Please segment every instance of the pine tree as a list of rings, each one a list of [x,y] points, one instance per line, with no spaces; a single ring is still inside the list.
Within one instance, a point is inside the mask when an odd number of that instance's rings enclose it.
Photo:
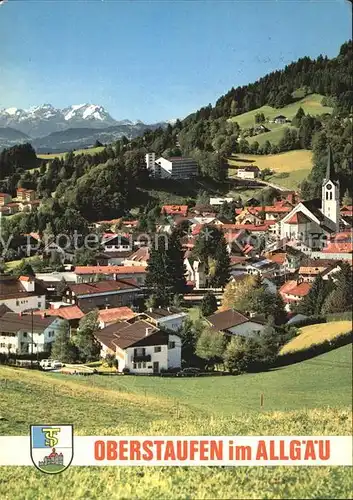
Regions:
[[[77,357],[77,350],[75,346],[70,339],[68,322],[63,322],[58,331],[52,346],[51,357],[64,363],[72,363],[76,361]]]
[[[168,276],[170,284],[171,292],[173,295],[177,294],[181,294],[185,293],[186,285],[186,269],[184,263],[184,253],[181,246],[180,236],[179,231],[172,231],[168,241],[168,247],[166,251],[166,272]]]
[[[352,301],[352,275],[350,265],[347,263],[340,264],[341,270],[335,274],[335,278],[334,289],[330,292],[325,301],[322,309],[324,314],[344,312],[351,309]]]
[[[217,246],[214,258],[216,262],[213,276],[211,280],[211,286],[218,288],[224,288],[228,282],[230,278],[230,258],[226,242],[223,234]]]
[[[217,309],[217,300],[214,294],[210,292],[207,292],[204,296],[201,303],[201,311],[203,316],[205,317],[209,316],[214,313]]]
[[[78,351],[79,359],[83,362],[94,361],[99,358],[101,348],[99,343],[96,339],[94,335],[95,331],[99,330],[98,319],[98,311],[96,310],[91,311],[82,318],[79,323],[79,327],[75,335],[72,340]]]
[[[151,248],[146,273],[145,285],[148,290],[156,299],[160,305],[169,305],[170,293],[169,287],[170,281],[167,273],[166,260],[166,250],[163,246],[162,248]]]

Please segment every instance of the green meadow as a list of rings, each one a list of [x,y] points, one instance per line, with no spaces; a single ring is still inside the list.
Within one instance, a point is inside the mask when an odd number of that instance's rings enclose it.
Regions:
[[[351,408],[352,394],[351,371],[351,346],[346,346],[307,361],[268,372],[238,376],[214,376],[187,378],[117,376],[97,376],[83,377],[43,373],[0,366],[1,410],[0,435],[27,435],[30,423],[73,423],[77,434],[118,435],[349,435],[351,431]],[[48,476],[31,467],[15,468],[6,467],[1,470],[0,497],[6,500],[64,498],[68,496],[73,499],[99,499],[107,497],[115,499],[169,499],[351,498],[351,474],[347,467],[280,467],[198,468],[176,467],[86,468],[72,467],[58,475]],[[264,407],[260,406],[260,395],[264,394]]]

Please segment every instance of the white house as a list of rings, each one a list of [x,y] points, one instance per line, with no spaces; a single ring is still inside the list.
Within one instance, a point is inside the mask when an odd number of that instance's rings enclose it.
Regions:
[[[164,370],[181,367],[181,340],[179,336],[175,334],[160,330],[145,320],[137,319],[133,319],[128,321],[124,321],[110,325],[95,333],[96,338],[100,343],[102,347],[101,355],[104,357],[109,353],[115,355],[118,362],[118,371],[122,372],[127,369],[129,372],[138,374],[149,373],[159,373]]]
[[[263,321],[258,319],[255,317],[248,317],[233,309],[229,309],[224,311],[218,312],[206,318],[207,321],[215,330],[220,331],[228,335],[238,335],[244,337],[253,337],[261,333],[265,329],[265,325]]]
[[[46,298],[44,286],[34,278],[29,276],[21,276],[17,278],[10,276],[0,276],[0,305],[3,304],[7,306],[13,312],[19,313],[29,309],[37,309],[44,310],[46,307]]]
[[[158,328],[164,329],[169,331],[178,332],[182,326],[184,321],[188,316],[188,314],[177,308],[173,307],[168,307],[165,309],[160,307],[158,308],[150,308],[141,315],[139,316],[144,316],[153,324]]]
[[[210,200],[210,204],[211,206],[216,205],[214,206],[219,206],[227,202],[228,203],[232,203],[234,200],[234,198],[215,198],[211,197]]]
[[[49,352],[51,345],[54,341],[57,333],[63,322],[60,318],[52,316],[24,314],[18,314],[11,312],[5,312],[0,318],[0,353],[30,354],[34,353]]]
[[[258,177],[260,172],[260,169],[256,166],[247,166],[245,167],[237,170],[237,175],[239,178],[246,179],[254,179]]]

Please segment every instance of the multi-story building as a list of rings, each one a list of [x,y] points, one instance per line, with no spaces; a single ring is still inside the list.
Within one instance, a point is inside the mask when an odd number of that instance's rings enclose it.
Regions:
[[[21,276],[17,278],[10,276],[0,276],[0,305],[5,305],[12,311],[19,313],[29,309],[38,309],[43,310],[46,306],[46,291],[44,286],[39,281],[32,277],[28,276]]]
[[[158,373],[162,370],[181,368],[181,340],[179,336],[174,333],[163,331],[153,325],[147,321],[135,318],[128,321],[122,321],[108,326],[96,332],[95,335],[102,347],[101,354],[103,358],[108,354],[114,354],[118,362],[118,371],[121,372],[128,370],[132,373]]]
[[[18,314],[11,312],[6,312],[0,316],[0,353],[10,354],[32,354],[50,351],[50,345],[54,342],[57,333],[63,323],[62,319],[53,316],[24,314],[22,313]]]
[[[68,285],[64,291],[63,298],[63,302],[74,305],[75,303],[85,314],[95,308],[101,309],[118,307],[123,306],[131,306],[136,298],[143,295],[139,286],[132,281],[122,280],[106,280],[93,283],[85,283]]]
[[[155,153],[149,153],[145,156],[147,168],[153,177],[160,178],[187,179],[197,176],[199,172],[197,162],[191,158],[181,157],[172,157],[168,159],[161,157],[156,160],[155,157]]]

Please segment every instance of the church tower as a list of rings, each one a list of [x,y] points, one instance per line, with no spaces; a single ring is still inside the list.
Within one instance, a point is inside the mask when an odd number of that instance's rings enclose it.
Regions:
[[[321,210],[324,215],[334,223],[336,232],[340,231],[339,230],[340,204],[340,195],[339,182],[335,174],[332,153],[331,147],[329,145],[328,152],[328,158],[327,162],[326,175],[323,181],[322,186],[322,201]]]

